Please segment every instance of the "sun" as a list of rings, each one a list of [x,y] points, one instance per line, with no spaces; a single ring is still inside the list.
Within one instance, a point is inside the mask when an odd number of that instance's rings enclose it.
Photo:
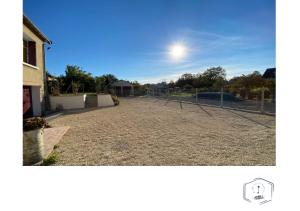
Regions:
[[[179,60],[185,57],[186,55],[186,51],[187,51],[185,46],[183,44],[175,43],[177,44],[174,44],[170,47],[169,52],[169,53],[172,59],[177,60]]]

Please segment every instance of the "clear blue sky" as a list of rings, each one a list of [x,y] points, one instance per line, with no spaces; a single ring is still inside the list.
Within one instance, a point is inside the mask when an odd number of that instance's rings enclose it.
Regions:
[[[201,72],[211,66],[221,66],[226,69],[228,77],[257,70],[263,72],[266,68],[275,67],[275,0],[155,0],[42,0],[24,0],[24,12],[53,42],[51,49],[46,52],[46,66],[49,72],[56,75],[63,74],[67,64],[78,65],[95,76],[104,74],[111,73],[122,79],[131,80],[137,80],[143,83],[174,79],[187,72],[194,73]],[[171,45],[179,42],[185,46],[187,52],[185,57],[179,61],[174,62],[168,54],[168,50]]]

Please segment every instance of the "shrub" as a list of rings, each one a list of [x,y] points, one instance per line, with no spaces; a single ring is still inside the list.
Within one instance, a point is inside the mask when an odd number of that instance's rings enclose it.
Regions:
[[[37,129],[42,128],[47,128],[51,127],[49,125],[44,118],[38,117],[33,117],[35,118],[31,118],[25,119],[23,121],[23,131],[28,131]]]
[[[193,88],[193,86],[189,84],[187,84],[183,86],[183,89],[188,90],[194,89]]]
[[[48,157],[43,160],[43,164],[44,166],[48,166],[53,164],[57,162],[58,158],[58,154],[54,152],[52,153],[48,156]]]
[[[118,100],[117,96],[113,96],[112,94],[112,99],[114,103],[114,105],[119,105],[119,98]]]

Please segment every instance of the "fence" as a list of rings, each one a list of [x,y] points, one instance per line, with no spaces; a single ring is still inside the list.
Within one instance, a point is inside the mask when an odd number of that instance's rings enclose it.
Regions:
[[[221,88],[218,90],[214,90],[204,91],[200,89],[194,88],[190,89],[170,88],[152,88],[147,90],[147,96],[159,97],[168,100],[173,100],[183,102],[193,103],[207,105],[241,110],[258,112],[262,113],[275,114],[276,110],[275,96],[269,93],[265,87],[261,87],[258,92],[250,97],[246,96],[242,97],[236,94],[232,93],[226,88]]]

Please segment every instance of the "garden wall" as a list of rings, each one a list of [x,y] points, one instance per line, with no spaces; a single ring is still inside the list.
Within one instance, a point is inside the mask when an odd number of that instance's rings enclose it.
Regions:
[[[56,111],[54,110],[61,109],[72,109],[85,108],[85,102],[86,94],[82,95],[78,95],[60,96],[50,96],[50,100],[51,110]]]
[[[114,106],[114,103],[112,99],[111,95],[97,95],[98,105],[98,107],[101,107]]]

